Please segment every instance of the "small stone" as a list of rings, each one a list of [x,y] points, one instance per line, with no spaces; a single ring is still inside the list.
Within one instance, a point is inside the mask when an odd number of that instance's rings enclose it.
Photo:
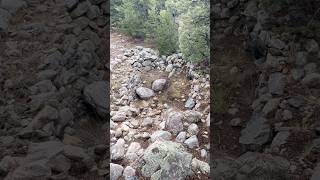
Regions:
[[[124,148],[125,143],[124,139],[122,139],[120,138],[113,146],[112,145],[110,149],[111,159],[114,160],[119,160],[123,159],[123,158],[125,154],[125,146]]]
[[[295,64],[299,66],[302,66],[306,64],[307,62],[307,53],[303,51],[299,51],[301,52],[297,52],[296,57]]]
[[[65,6],[66,6],[68,10],[70,10],[74,9],[79,2],[79,0],[65,0]]]
[[[171,72],[173,70],[173,66],[174,65],[170,64],[167,66],[165,71],[167,72]]]
[[[83,149],[79,147],[70,145],[66,145],[63,150],[63,154],[67,157],[74,160],[83,160],[87,158],[88,156],[84,150],[85,149]]]
[[[230,123],[231,126],[236,127],[241,126],[241,119],[239,118],[235,118],[231,120]]]
[[[280,131],[274,138],[272,142],[270,147],[272,150],[276,150],[280,148],[280,146],[286,143],[289,136],[290,136],[290,132],[288,131]]]
[[[317,64],[315,63],[309,63],[305,65],[304,69],[306,73],[307,74],[316,73],[317,71]]]
[[[298,96],[296,97],[292,97],[289,99],[288,100],[289,105],[293,107],[298,108],[302,106],[304,104],[305,100],[304,101],[303,97]]]
[[[180,112],[176,111],[172,109],[170,109],[163,113],[163,118],[165,121],[165,127],[166,129],[174,134],[176,134],[183,130],[183,121],[182,123],[183,118],[183,114]]]
[[[200,121],[201,119],[202,114],[200,112],[192,110],[188,110],[184,112],[184,120],[186,120],[188,122],[192,123],[196,123]]]
[[[262,111],[264,114],[264,115],[268,115],[276,110],[280,103],[280,99],[278,98],[273,98],[275,99],[271,99],[267,102]]]
[[[319,46],[317,42],[313,39],[312,39],[308,41],[306,45],[306,50],[310,53],[318,53],[319,49]]]
[[[10,156],[5,156],[5,158],[4,156],[0,162],[0,174],[3,175],[7,175],[5,174],[9,173],[9,171],[17,165],[17,163],[15,159]]]
[[[320,85],[320,74],[316,73],[312,73],[307,75],[302,79],[301,83],[306,86],[311,87],[316,87]]]
[[[292,69],[291,71],[291,75],[294,80],[297,81],[301,79],[302,77],[303,79],[304,74],[304,70],[302,69]]]
[[[124,169],[121,165],[116,164],[112,163],[110,163],[110,179],[113,180],[118,180],[122,175],[122,173]]]
[[[286,85],[286,76],[281,73],[274,73],[269,76],[268,87],[271,94],[280,95],[282,95],[284,93],[284,89]]]
[[[166,85],[167,81],[166,79],[159,79],[155,80],[152,84],[152,89],[155,91],[162,91]]]
[[[80,3],[79,3],[76,8],[72,11],[70,15],[71,15],[72,18],[76,18],[81,16],[87,12],[90,6],[90,3],[88,1],[84,1]]]
[[[230,70],[230,74],[233,75],[239,72],[239,68],[235,66],[236,67],[231,68]]]
[[[170,132],[166,131],[165,131],[159,130],[161,131],[156,131],[152,134],[150,138],[151,142],[155,142],[157,140],[170,140],[172,136]]]
[[[142,87],[140,87],[136,89],[136,94],[142,99],[148,99],[154,96],[155,95],[154,91],[148,88]]]
[[[195,101],[190,97],[189,97],[185,104],[185,108],[192,109],[195,105]]]
[[[148,117],[144,119],[142,123],[142,126],[152,126],[152,125],[154,121],[151,117]]]
[[[198,124],[193,124],[195,123],[191,124],[188,128],[188,133],[191,135],[197,135],[199,133],[199,129],[197,125]]]
[[[192,149],[192,148],[200,146],[199,145],[198,139],[196,135],[194,135],[189,138],[184,142],[188,147]]]
[[[196,158],[195,157],[192,161],[192,168],[195,172],[198,168],[202,173],[209,174],[210,170],[210,167],[208,163],[201,161]]]
[[[200,154],[201,157],[203,158],[207,158],[207,151],[205,149],[201,149]]]
[[[288,110],[284,110],[282,114],[283,120],[289,120],[293,118],[292,112]]]
[[[179,133],[176,138],[176,141],[182,143],[186,140],[186,137],[187,133],[183,131]]]
[[[237,108],[230,108],[228,111],[228,113],[232,115],[236,115],[239,111],[239,109]]]
[[[139,153],[138,155],[140,148],[141,150],[141,146],[140,143],[136,142],[132,142],[128,148],[128,149],[125,156],[126,158],[127,159],[133,161],[137,159],[138,159],[139,155]]]
[[[131,167],[132,166],[128,166],[124,169],[123,173],[123,177],[124,175],[125,180],[133,180],[136,178],[134,178],[136,174],[136,170]]]

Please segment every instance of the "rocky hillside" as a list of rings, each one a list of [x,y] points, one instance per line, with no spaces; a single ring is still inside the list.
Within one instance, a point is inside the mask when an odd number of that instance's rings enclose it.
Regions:
[[[212,63],[212,72],[214,79],[212,110],[213,127],[212,152],[211,164],[212,168],[212,176],[225,179],[319,179],[319,121],[320,93],[319,89],[320,85],[320,51],[319,47],[320,39],[319,33],[320,16],[319,12],[320,2],[315,0],[305,2],[297,1],[234,0],[230,1],[218,0],[213,4],[214,27],[213,32],[214,58],[216,63]]]
[[[57,0],[53,1],[37,0],[0,0],[0,65],[0,137],[0,179],[83,179],[102,178],[109,173],[109,165],[106,140],[106,131],[108,127],[107,115],[108,109],[106,96],[108,83],[105,79],[107,72],[105,64],[107,59],[105,42],[108,22],[107,15],[107,4],[105,0]]]
[[[209,106],[209,74],[204,74],[196,71],[193,65],[186,63],[181,54],[175,54],[168,56],[159,56],[157,52],[151,48],[140,46],[146,44],[138,43],[123,35],[116,33],[111,33],[111,40],[111,114],[110,136],[111,148],[110,176],[112,180],[123,179],[202,179],[209,179],[209,133],[208,128],[210,123]]]

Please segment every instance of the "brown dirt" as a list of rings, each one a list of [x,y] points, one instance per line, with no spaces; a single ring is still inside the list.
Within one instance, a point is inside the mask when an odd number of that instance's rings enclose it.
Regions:
[[[242,127],[233,127],[229,124],[231,119],[235,118],[240,118],[242,121],[241,126],[245,125],[250,118],[252,110],[251,109],[251,104],[255,97],[255,87],[256,77],[255,66],[249,55],[243,50],[241,38],[229,37],[218,43],[220,49],[216,49],[214,57],[215,63],[211,65],[211,76],[215,84],[221,84],[220,88],[216,86],[211,89],[211,94],[213,94],[212,102],[213,106],[212,111],[213,111],[211,116],[213,120],[210,131],[211,133],[211,152],[213,157],[221,157],[221,155],[232,157],[237,157],[244,152],[239,143],[239,138]],[[227,113],[228,108],[236,102],[239,106],[239,112],[236,117],[234,117]],[[239,72],[235,74],[230,75],[230,69],[235,66],[239,68]],[[218,94],[216,90],[224,91],[224,95]],[[214,106],[218,105],[222,107]]]

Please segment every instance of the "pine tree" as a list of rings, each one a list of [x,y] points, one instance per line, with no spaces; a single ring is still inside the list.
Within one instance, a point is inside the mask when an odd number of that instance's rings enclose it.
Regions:
[[[160,11],[160,21],[155,31],[155,37],[156,45],[161,55],[168,55],[176,52],[178,48],[178,43],[177,45],[178,39],[178,32],[177,25],[173,20],[173,19],[172,15],[165,10]]]

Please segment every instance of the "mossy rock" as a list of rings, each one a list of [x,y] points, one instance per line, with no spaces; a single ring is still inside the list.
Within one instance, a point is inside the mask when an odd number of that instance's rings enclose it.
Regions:
[[[165,180],[169,179],[182,180],[186,178],[192,172],[191,168],[192,156],[191,154],[185,151],[184,147],[180,144],[170,141],[156,141],[147,148],[143,157],[144,164],[141,169],[143,176],[147,177],[151,177],[151,180]]]

